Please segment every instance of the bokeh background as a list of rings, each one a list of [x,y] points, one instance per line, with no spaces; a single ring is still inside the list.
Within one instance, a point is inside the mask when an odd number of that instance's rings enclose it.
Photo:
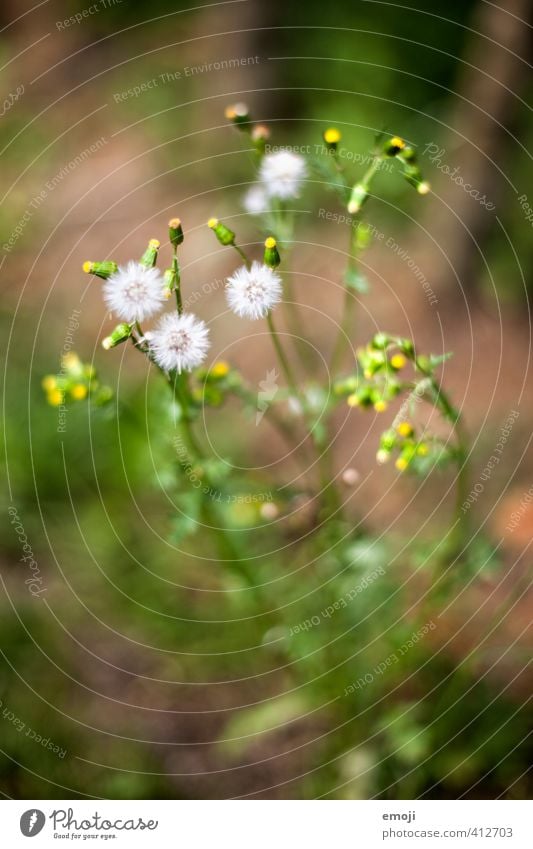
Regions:
[[[5,431],[0,636],[0,791],[8,798],[251,798],[521,798],[530,794],[531,537],[533,533],[531,432],[530,323],[533,259],[528,203],[532,204],[531,5],[525,0],[397,3],[361,0],[275,4],[241,0],[219,3],[45,2],[35,6],[5,0],[0,11],[0,55],[3,70],[1,256]],[[364,516],[365,536],[354,540],[350,556],[312,563],[297,526],[289,528],[277,554],[264,558],[278,529],[260,526],[256,504],[237,504],[228,518],[269,589],[260,604],[227,575],[201,531],[184,541],[173,541],[172,450],[161,436],[166,423],[157,381],[132,350],[101,351],[100,340],[110,327],[95,281],[80,271],[83,260],[137,257],[150,237],[166,238],[166,220],[177,213],[184,222],[183,279],[213,334],[212,359],[229,359],[256,387],[274,363],[266,334],[227,315],[221,281],[236,265],[233,255],[216,244],[205,223],[212,214],[228,221],[251,251],[261,238],[240,200],[255,174],[247,143],[224,119],[224,107],[239,99],[248,103],[255,119],[269,124],[275,145],[319,144],[325,126],[339,126],[347,153],[367,154],[379,132],[399,133],[416,145],[433,193],[421,200],[397,174],[380,174],[369,220],[421,268],[439,302],[431,306],[406,260],[377,242],[365,258],[372,291],[361,300],[355,345],[364,343],[377,328],[412,333],[423,350],[455,352],[442,373],[472,435],[471,482],[483,486],[470,510],[472,552],[459,583],[432,588],[435,552],[453,511],[453,475],[442,473],[420,482],[374,466],[381,420],[352,411],[331,448],[335,469],[356,468],[362,484],[345,495],[354,525]],[[319,215],[319,209],[340,211],[336,201],[314,174],[299,204],[292,266],[305,332],[319,351],[329,351],[333,321],[339,321],[346,227]],[[203,430],[218,453],[253,471],[254,486],[261,492],[292,478],[292,460],[266,421],[258,428],[234,405],[207,414]],[[58,370],[65,342],[96,367],[117,400],[98,411],[86,404],[70,404],[63,433],[41,390],[42,376]],[[285,646],[287,629],[315,614],[331,599],[330,586],[352,587],[361,571],[383,567],[387,574],[338,617]],[[419,624],[432,620],[437,627],[399,664],[347,698],[343,690],[396,651]],[[40,571],[43,592],[32,596],[11,509],[15,511]],[[512,411],[517,411],[501,461],[486,479],[480,478]],[[459,172],[478,193],[476,200],[450,177]],[[364,167],[353,161],[354,179]]]

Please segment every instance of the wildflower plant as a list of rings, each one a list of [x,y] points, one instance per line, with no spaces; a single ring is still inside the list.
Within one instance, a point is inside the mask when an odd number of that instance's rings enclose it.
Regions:
[[[424,476],[438,466],[457,463],[459,487],[464,491],[467,453],[459,414],[440,385],[437,368],[445,358],[419,353],[414,341],[379,331],[365,347],[359,347],[351,369],[346,374],[345,363],[349,346],[354,339],[354,294],[369,290],[360,268],[360,258],[371,242],[373,233],[362,217],[383,163],[397,160],[401,176],[422,196],[431,190],[419,167],[415,149],[398,136],[378,137],[367,172],[354,180],[337,152],[342,133],[334,126],[325,130],[322,137],[326,158],[309,160],[288,150],[269,151],[270,128],[253,121],[247,105],[238,103],[226,108],[226,116],[254,150],[256,180],[243,199],[244,207],[257,218],[264,235],[262,255],[250,257],[239,244],[237,235],[226,223],[213,216],[207,225],[222,246],[235,250],[240,262],[225,282],[226,303],[237,319],[266,322],[285,384],[259,412],[268,416],[284,437],[297,443],[308,476],[310,451],[315,453],[310,465],[316,471],[312,486],[317,516],[326,520],[343,519],[341,488],[352,477],[344,471],[336,477],[329,448],[331,417],[340,404],[385,414],[391,401],[403,397],[401,412],[383,431],[375,451],[378,464],[393,460],[397,471]],[[205,362],[211,343],[209,329],[202,318],[184,310],[179,255],[185,236],[180,218],[172,218],[167,226],[170,258],[162,272],[158,267],[161,242],[152,238],[140,258],[119,266],[115,261],[85,261],[83,271],[101,279],[104,305],[120,321],[101,344],[107,350],[129,342],[158,369],[173,393],[174,410],[185,432],[189,460],[197,465],[208,490],[210,486],[208,467],[221,468],[205,455],[193,426],[203,406],[220,406],[228,396],[236,396],[249,412],[256,396],[237,369],[223,362],[205,369]],[[330,354],[333,393],[317,383],[300,345],[291,353],[277,331],[276,310],[282,305],[290,329],[298,336],[300,325],[288,279],[281,278],[291,248],[295,216],[291,206],[299,198],[310,175],[318,171],[324,185],[335,193],[351,217],[347,268],[344,277],[345,298],[342,324]],[[455,433],[448,439],[414,423],[412,397],[436,407]],[[50,376],[43,382],[50,403],[59,403],[66,393],[71,400],[82,400],[90,391],[93,378],[74,386],[64,378],[53,383]],[[304,382],[298,379],[294,365],[295,355],[307,371]],[[304,440],[299,439],[298,424],[304,425]]]
[[[438,370],[445,358],[420,351],[415,340],[383,330],[361,345],[355,321],[356,300],[369,289],[360,261],[372,241],[372,230],[363,217],[384,163],[397,163],[399,175],[422,197],[431,190],[419,168],[415,148],[398,136],[378,137],[366,172],[352,176],[339,152],[340,131],[332,126],[323,132],[324,157],[314,160],[289,151],[268,152],[269,127],[254,122],[245,104],[229,106],[225,115],[253,153],[254,177],[242,203],[262,235],[249,251],[229,224],[213,216],[205,227],[225,250],[233,252],[237,263],[225,281],[225,295],[238,337],[242,320],[268,332],[277,361],[257,391],[236,366],[224,360],[207,361],[216,340],[202,317],[184,309],[189,281],[181,269],[180,250],[187,234],[179,218],[170,219],[166,244],[153,238],[140,258],[119,266],[115,261],[87,261],[83,271],[101,280],[104,304],[119,323],[101,342],[105,351],[129,344],[156,369],[167,388],[169,405],[178,434],[174,442],[178,494],[171,540],[178,545],[202,528],[200,546],[211,536],[218,549],[219,580],[253,592],[254,616],[264,617],[261,645],[297,666],[304,682],[311,676],[325,703],[337,700],[347,681],[340,678],[342,635],[349,632],[356,643],[370,641],[364,611],[395,593],[394,578],[380,567],[388,556],[385,543],[371,539],[361,522],[346,515],[345,494],[359,485],[359,473],[353,468],[336,469],[333,456],[335,416],[339,409],[378,413],[385,423],[375,446],[377,465],[390,463],[396,475],[426,476],[438,467],[455,466],[459,505],[465,499],[468,449],[461,416],[441,384]],[[306,188],[306,182],[318,173],[320,185],[333,192],[350,217],[342,322],[324,357],[329,362],[330,386],[321,384],[301,342],[302,324],[287,272],[296,218],[295,207]],[[204,446],[199,425],[206,410],[220,407],[231,399],[242,406],[238,421],[269,421],[302,464],[295,483],[278,488],[269,480],[274,497],[264,501],[257,495],[248,524],[256,534],[242,535],[230,499],[242,484],[243,472]],[[300,600],[299,617],[312,625],[295,628],[272,610],[288,608],[271,597],[283,566],[271,552],[295,545],[296,549],[289,595]],[[91,399],[103,391],[92,368],[76,362],[74,371],[55,383],[48,376],[43,384],[50,404],[60,398],[83,401],[82,384]],[[326,610],[340,611],[335,619],[306,608],[311,592],[301,592],[302,580],[319,592]],[[433,433],[420,415],[420,401],[438,412],[449,429]],[[317,673],[314,657],[323,647],[330,680]],[[376,694],[369,688],[355,693],[358,709]],[[341,717],[353,714],[350,698],[338,702]],[[255,542],[263,532],[268,535],[267,556]],[[349,604],[339,604],[355,581],[357,589]],[[258,483],[251,474],[245,488],[252,495]],[[408,639],[413,623],[400,626],[402,638]],[[452,534],[454,548],[446,556],[460,552],[460,539]],[[392,401],[402,404],[394,417],[388,412]],[[376,735],[385,753],[388,743],[376,727]],[[318,628],[327,622],[330,630],[325,641]],[[279,334],[281,321],[285,321],[291,334]],[[379,567],[379,580],[367,579]],[[282,703],[277,721],[284,722]]]

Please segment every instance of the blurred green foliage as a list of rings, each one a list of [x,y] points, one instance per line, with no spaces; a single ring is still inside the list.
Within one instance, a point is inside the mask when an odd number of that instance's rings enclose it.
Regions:
[[[201,532],[189,538],[184,555],[166,540],[179,539],[180,496],[175,490],[176,463],[170,450],[172,431],[164,392],[149,381],[151,419],[146,421],[144,375],[137,370],[114,404],[102,409],[71,405],[65,434],[57,434],[57,414],[46,406],[40,386],[41,373],[56,367],[58,323],[34,340],[34,317],[19,312],[6,381],[6,451],[9,486],[3,509],[14,503],[47,582],[46,605],[30,596],[21,580],[20,546],[9,525],[5,533],[2,568],[5,589],[0,620],[0,644],[4,660],[0,691],[4,758],[0,762],[2,792],[18,798],[63,798],[67,795],[174,798],[247,792],[230,770],[290,750],[292,743],[274,729],[302,725],[316,741],[305,754],[293,754],[296,773],[308,773],[293,786],[290,768],[281,792],[296,797],[382,798],[528,796],[532,787],[526,773],[531,760],[527,716],[522,701],[490,678],[476,658],[459,661],[429,633],[401,657],[400,647],[435,616],[440,585],[432,586],[439,559],[420,571],[427,594],[423,609],[412,611],[406,587],[427,554],[421,546],[396,564],[394,546],[346,527],[347,542],[338,556],[327,555],[328,537],[318,541],[324,553],[312,567],[305,544],[293,555],[260,556],[267,532],[245,536],[257,579],[266,586],[264,609],[253,604],[236,575],[228,576]],[[317,138],[332,116],[342,127],[348,149],[366,150],[384,127],[412,138],[432,138],[435,118],[444,115],[474,3],[448,2],[445,14],[464,25],[463,29],[441,20],[437,29],[427,18],[391,4],[331,4],[338,19],[324,29],[323,1],[300,4],[268,9],[256,49],[273,62],[273,90],[258,99],[258,117],[276,121],[277,144],[307,134]],[[121,3],[87,21],[84,39],[101,38],[146,19],[147,4]],[[176,135],[175,97],[170,85],[150,94],[150,112],[162,114],[145,131],[159,141]],[[2,163],[16,175],[47,144],[46,126],[37,124],[9,149]],[[133,71],[126,65],[100,82],[103,99],[154,73],[154,58],[140,56]],[[502,214],[518,247],[528,281],[533,261],[515,199],[508,197]],[[4,117],[10,139],[34,116],[29,98]],[[321,614],[379,567],[385,573],[328,618]],[[257,507],[240,505],[226,519],[238,529],[258,523]],[[6,233],[27,198],[20,192],[3,210],[0,222]],[[509,248],[500,242],[489,247],[492,268],[505,269]],[[145,117],[147,103],[131,98],[123,108],[124,121]],[[30,728],[67,751],[61,759],[26,735]],[[194,785],[183,773],[221,770],[214,782]],[[171,141],[152,154],[171,166],[180,160]],[[240,157],[224,159],[228,183],[243,172]],[[197,754],[181,769],[176,743]],[[143,43],[144,29],[133,28],[128,36],[132,48]],[[61,155],[51,149],[40,162],[51,171]],[[527,119],[519,117],[519,135],[527,141],[533,130]],[[152,2],[150,15],[169,14],[168,2]],[[162,58],[156,72],[176,66],[176,54]],[[405,191],[401,181],[390,181],[390,199]],[[12,317],[2,316],[2,337],[9,339]],[[236,694],[210,683],[236,681]],[[517,158],[509,168],[524,178],[524,164]],[[211,738],[215,755],[203,756],[205,737]],[[284,57],[281,91],[275,57]],[[155,33],[167,32],[166,20],[153,23]],[[79,3],[65,3],[65,17],[79,9]],[[200,79],[190,86],[191,99],[205,83]],[[283,611],[276,619],[268,611],[283,601]],[[317,611],[315,589],[322,584],[321,609]],[[25,727],[21,732],[9,717],[11,711]],[[372,671],[394,656],[383,674]],[[344,694],[360,678],[365,683]],[[191,7],[177,3],[170,11]]]

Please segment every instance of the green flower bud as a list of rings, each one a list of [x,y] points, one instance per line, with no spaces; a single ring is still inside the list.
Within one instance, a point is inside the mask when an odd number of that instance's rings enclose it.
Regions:
[[[348,204],[348,211],[351,215],[358,213],[369,196],[368,187],[362,183],[359,183],[353,186]]]
[[[168,299],[176,288],[177,284],[177,279],[176,272],[173,268],[169,268],[164,271],[163,280],[164,278],[164,296]]]
[[[155,266],[157,260],[160,243],[157,239],[151,239],[145,252],[140,260],[140,264],[141,264],[148,268]]]
[[[337,381],[334,383],[333,390],[336,395],[342,395],[349,394],[355,392],[357,385],[357,378],[354,376],[348,378]]]
[[[267,126],[258,124],[253,127],[251,133],[251,139],[257,151],[261,155],[263,155],[267,141],[270,137],[270,131]]]
[[[382,332],[378,332],[373,338],[370,343],[373,348],[379,350],[383,350],[390,344],[391,340],[390,336]]]
[[[281,261],[277,246],[276,240],[272,237],[268,237],[265,241],[265,248],[263,260],[265,265],[269,266],[271,268],[276,268],[279,266]]]
[[[330,127],[324,131],[323,135],[323,139],[325,143],[328,150],[336,151],[339,142],[341,138],[341,134],[339,130],[334,127]]]
[[[397,442],[397,435],[392,428],[385,431],[381,434],[380,441],[380,449],[390,452],[395,446]]]
[[[406,145],[405,141],[401,137],[395,136],[386,141],[383,145],[383,153],[387,156],[393,157],[399,154],[405,149]]]
[[[402,390],[402,386],[395,380],[388,380],[384,390],[387,398],[390,400],[398,396]]]
[[[122,323],[115,327],[111,334],[102,341],[102,346],[106,351],[126,341],[131,337],[132,333],[133,325]]]
[[[413,164],[417,161],[416,151],[411,147],[406,146],[399,155],[399,157],[402,161],[406,163]]]
[[[387,362],[386,354],[380,350],[370,349],[366,348],[358,356],[358,358],[364,373],[364,377],[369,380],[378,372],[384,368]]]
[[[168,225],[169,229],[169,239],[172,246],[176,249],[183,243],[184,239],[184,235],[181,222],[179,218],[174,218],[169,221]]]
[[[235,242],[235,233],[227,227],[216,218],[210,218],[207,225],[212,229],[219,242],[224,246],[233,245]]]
[[[99,262],[85,261],[82,266],[84,273],[92,274],[103,279],[107,279],[118,270],[118,266],[115,262],[109,261]]]
[[[347,397],[347,402],[348,406],[353,407],[360,406],[364,408],[371,406],[373,402],[372,397],[372,390],[367,386],[363,386]]]
[[[403,174],[408,183],[414,187],[420,195],[426,195],[430,190],[430,185],[426,180],[425,181],[419,168],[416,164],[406,164]]]
[[[250,115],[248,107],[245,103],[239,102],[241,103],[236,103],[229,106],[225,109],[225,115],[226,119],[232,122],[238,129],[245,130],[249,130]]]
[[[414,354],[414,345],[412,341],[408,339],[398,339],[398,347],[402,350],[404,354],[410,358],[412,358]]]

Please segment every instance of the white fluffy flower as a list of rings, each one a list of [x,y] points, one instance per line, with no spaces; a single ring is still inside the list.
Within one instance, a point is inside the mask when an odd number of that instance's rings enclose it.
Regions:
[[[307,170],[304,158],[288,151],[282,151],[264,156],[260,168],[259,175],[268,196],[286,199],[298,196],[301,183],[306,176]]]
[[[202,363],[209,348],[208,329],[205,322],[190,313],[179,314],[173,313],[163,316],[154,330],[146,334],[146,338],[155,361],[165,371],[177,370],[180,374],[182,370],[189,371]]]
[[[280,276],[269,267],[254,260],[250,269],[242,266],[227,280],[226,295],[229,306],[240,317],[255,319],[263,318],[281,299],[282,293],[282,282]]]
[[[131,261],[126,266],[122,266],[104,282],[103,293],[104,300],[110,311],[123,320],[128,322],[141,321],[152,316],[161,309],[165,301],[163,280],[157,268],[147,268],[139,263]]]
[[[261,185],[255,185],[250,188],[244,196],[243,201],[243,205],[246,211],[251,215],[258,215],[268,211],[269,204],[267,195],[264,189]]]

